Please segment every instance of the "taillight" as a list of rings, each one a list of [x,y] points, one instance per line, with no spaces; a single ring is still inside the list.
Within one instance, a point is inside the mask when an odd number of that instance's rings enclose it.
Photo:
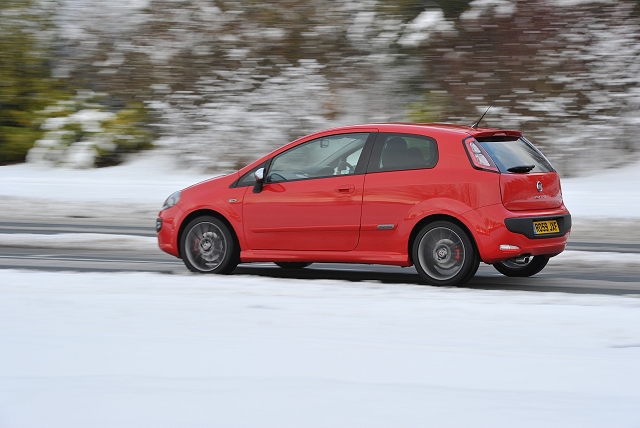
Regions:
[[[463,142],[469,158],[474,168],[494,172],[499,172],[497,167],[487,152],[486,152],[475,138],[471,137],[464,140]]]

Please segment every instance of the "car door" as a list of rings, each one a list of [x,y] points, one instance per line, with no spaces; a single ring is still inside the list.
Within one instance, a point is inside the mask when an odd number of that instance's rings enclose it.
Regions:
[[[409,233],[406,226],[411,223],[410,212],[414,206],[423,201],[437,196],[438,186],[437,172],[433,169],[438,159],[437,141],[430,137],[408,134],[379,133],[372,153],[367,172],[363,199],[361,233],[359,250],[368,251],[378,251],[402,253],[407,251],[405,235]]]
[[[249,249],[257,250],[350,251],[358,245],[366,163],[375,137],[375,131],[367,132],[348,133],[326,136],[302,143],[274,157],[268,164],[263,189],[257,194],[250,189],[246,192],[243,202],[243,211],[245,238]]]

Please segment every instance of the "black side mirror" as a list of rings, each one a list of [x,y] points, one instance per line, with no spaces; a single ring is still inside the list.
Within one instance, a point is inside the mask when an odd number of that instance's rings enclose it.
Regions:
[[[262,191],[264,183],[264,168],[259,168],[259,169],[255,171],[254,175],[255,179],[255,185],[254,183],[253,193],[259,193]]]

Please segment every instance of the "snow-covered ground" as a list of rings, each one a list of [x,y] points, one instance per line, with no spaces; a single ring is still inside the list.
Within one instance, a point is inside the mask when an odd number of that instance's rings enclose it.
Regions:
[[[173,192],[212,177],[207,175],[186,172],[176,169],[175,164],[161,153],[150,152],[124,165],[109,168],[93,169],[75,169],[48,167],[43,165],[23,164],[0,167],[0,220],[11,221],[46,219],[45,221],[54,222],[71,218],[80,221],[84,218],[93,219],[93,224],[123,224],[153,226],[157,214],[165,199]]]
[[[597,172],[587,176],[562,180],[563,199],[574,217],[640,218],[640,187],[636,184],[640,182],[640,163],[634,163],[623,167]]]
[[[207,175],[183,172],[175,167],[175,163],[161,152],[148,152],[123,165],[107,168],[75,169],[32,164],[27,163],[0,167],[0,196],[24,198],[62,203],[71,206],[87,203],[100,204],[106,203],[153,204],[159,208],[170,193],[211,177]]]
[[[102,205],[119,204],[122,209],[127,205],[159,208],[166,197],[174,191],[211,177],[207,175],[177,170],[173,162],[161,153],[150,152],[122,166],[97,169],[76,169],[56,168],[30,164],[23,164],[0,167],[0,196],[11,201],[28,199],[41,202],[47,208],[60,209],[59,205],[65,205],[67,210],[82,209],[87,206],[93,206],[95,210]],[[563,195],[567,206],[574,217],[640,218],[640,187],[634,184],[640,182],[640,163],[635,163],[620,168],[598,172],[587,176],[562,180]]]
[[[405,285],[290,280],[235,276],[17,272],[0,270],[0,427],[6,427],[323,427],[637,427],[640,415],[640,298],[453,289]]]
[[[274,279],[255,277],[151,274],[53,273],[0,270],[0,428],[29,427],[160,427],[164,426],[281,427],[471,426],[478,427],[602,426],[637,427],[640,411],[640,298],[440,288],[410,285]],[[119,167],[93,170],[50,169],[32,165],[0,166],[0,221],[34,220],[105,221],[152,225],[160,205],[169,193],[209,177],[173,170],[170,163],[155,154]],[[572,236],[592,233],[606,224],[612,238],[639,241],[632,228],[640,228],[640,164],[581,178],[563,180],[563,194],[576,223]],[[157,252],[154,238],[97,234],[62,234],[29,239],[24,234],[0,235],[0,246],[23,246],[26,241],[45,248],[93,248],[98,241],[104,246]],[[551,261],[580,268],[605,262],[640,271],[640,255],[567,251]]]
[[[108,168],[83,170],[45,167],[40,165],[24,164],[0,167],[0,221],[12,221],[46,219],[51,222],[62,220],[80,221],[84,219],[95,224],[118,223],[153,226],[158,211],[165,198],[175,191],[204,180],[212,176],[177,170],[172,160],[167,158],[160,152],[149,152],[121,166]],[[576,240],[589,240],[595,234],[603,240],[624,241],[637,241],[636,236],[640,235],[640,186],[635,185],[640,179],[640,162],[616,169],[604,171],[580,178],[564,179],[562,183],[565,202],[573,216],[574,225],[571,239]]]

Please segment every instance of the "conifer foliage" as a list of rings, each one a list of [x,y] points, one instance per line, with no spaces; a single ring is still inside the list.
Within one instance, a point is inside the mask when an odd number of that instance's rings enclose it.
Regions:
[[[37,113],[61,95],[59,85],[51,76],[52,56],[51,45],[45,40],[51,29],[49,4],[32,0],[1,0],[0,5],[0,164],[14,163],[24,161],[27,151],[41,135]]]

